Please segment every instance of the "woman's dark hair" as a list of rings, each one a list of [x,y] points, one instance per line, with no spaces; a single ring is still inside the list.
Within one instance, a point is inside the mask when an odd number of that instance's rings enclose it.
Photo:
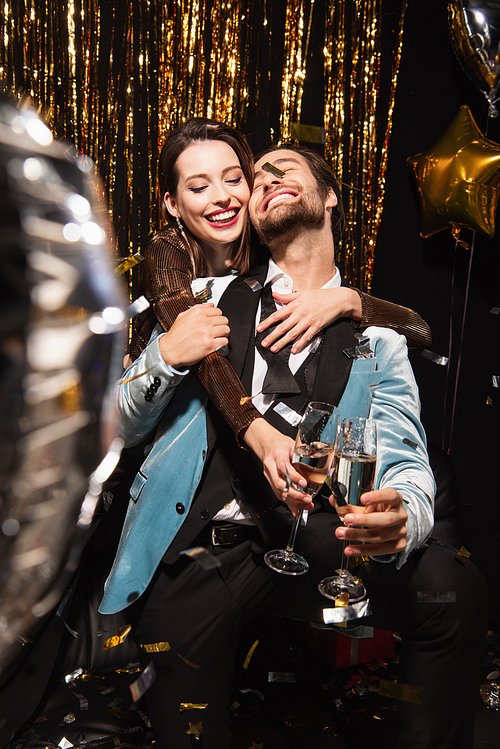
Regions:
[[[254,160],[250,149],[243,135],[233,128],[215,120],[200,117],[191,119],[173,131],[168,137],[160,153],[159,167],[160,211],[167,224],[177,228],[176,220],[168,213],[164,204],[164,196],[167,192],[175,197],[177,191],[179,176],[177,165],[177,159],[186,148],[194,143],[209,141],[222,141],[234,150],[238,158],[245,178],[251,192],[254,178]],[[247,219],[240,243],[231,260],[231,268],[246,273],[250,264],[250,239],[249,222]],[[202,250],[184,225],[184,231],[187,237],[194,264],[196,276],[201,277],[207,276],[209,272]]]
[[[293,144],[284,143],[278,146],[273,146],[267,149],[256,157],[255,161],[257,161],[265,155],[274,151],[283,149],[296,152],[307,160],[312,173],[316,180],[322,199],[326,199],[330,187],[337,197],[337,205],[331,209],[331,226],[335,247],[337,247],[345,228],[345,215],[340,185],[324,158],[316,151],[310,148],[297,146]]]

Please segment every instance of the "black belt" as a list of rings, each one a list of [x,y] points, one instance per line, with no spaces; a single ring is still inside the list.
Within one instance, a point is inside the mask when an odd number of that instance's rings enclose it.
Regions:
[[[247,525],[236,523],[223,523],[219,524],[215,522],[211,524],[211,542],[213,546],[230,547],[238,544],[253,537],[256,530],[256,525]]]

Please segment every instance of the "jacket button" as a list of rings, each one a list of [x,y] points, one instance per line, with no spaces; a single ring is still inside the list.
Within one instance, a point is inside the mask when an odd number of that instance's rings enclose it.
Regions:
[[[209,512],[207,510],[203,510],[200,514],[200,518],[203,520],[208,520],[210,516]]]
[[[233,481],[234,486],[239,487],[241,487],[241,479],[237,478],[236,477]]]
[[[177,513],[181,515],[184,514],[185,510],[185,508],[183,504],[179,502],[176,505],[176,509]]]
[[[202,453],[202,457],[204,461],[205,459],[207,454],[206,450],[203,450]]]
[[[161,379],[159,377],[155,377],[153,382],[157,389],[161,384]]]

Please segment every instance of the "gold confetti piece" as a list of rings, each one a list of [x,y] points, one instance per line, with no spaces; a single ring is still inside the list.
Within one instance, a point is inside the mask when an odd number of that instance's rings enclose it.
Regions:
[[[260,743],[258,744],[253,741],[252,740],[252,745],[248,748],[251,749],[262,749],[263,745],[263,743]]]
[[[180,554],[186,555],[193,559],[204,569],[209,570],[217,567],[221,565],[220,560],[210,551],[204,547],[193,547],[193,548],[181,551]]]
[[[486,405],[490,405],[489,406],[493,405],[493,401],[491,397],[492,396],[487,396],[486,401]]]
[[[472,554],[462,546],[458,552],[455,558],[459,561],[465,563],[469,558]]]
[[[324,127],[304,125],[297,122],[291,122],[291,136],[292,138],[303,142],[324,144],[326,139],[326,133]]]
[[[264,387],[261,391],[251,396],[242,397],[240,400],[240,405],[244,405],[249,402],[254,398],[263,393],[271,386],[271,383],[270,383]]]
[[[205,547],[199,546],[200,547],[195,547],[182,551],[181,553],[188,556],[192,558],[204,553],[207,549]]]
[[[146,723],[147,727],[151,727],[151,723],[150,723],[149,719],[146,714],[139,710],[138,709],[137,713],[140,718]]]
[[[195,669],[197,669],[201,667],[201,664],[196,664],[183,657],[183,656],[178,653],[175,654],[182,660],[186,663],[186,664]]]
[[[181,702],[179,708],[180,712],[196,709],[206,709],[208,705],[208,703],[199,703]]]
[[[120,745],[121,741],[121,739],[117,737],[114,737],[113,740],[114,746],[116,746]]]
[[[356,568],[356,567],[365,562],[369,562],[370,558],[366,556],[357,555],[349,558],[349,567],[352,569]],[[359,583],[363,582],[357,578],[356,579]]]
[[[142,377],[151,371],[155,367],[151,367],[146,370],[140,374],[121,381],[121,385],[123,385],[134,380],[138,379]]]
[[[345,607],[349,605],[349,594],[350,593],[346,592],[341,594],[336,598],[334,603],[335,607]]]
[[[399,683],[383,679],[380,680],[379,695],[389,697],[396,699],[417,704],[421,704],[423,696],[423,688]]]
[[[103,651],[104,651],[117,646],[123,642],[126,638],[131,630],[131,625],[124,625],[118,629],[112,637],[106,640],[103,644]]]
[[[202,726],[202,720],[198,723],[194,724],[190,722],[189,723],[189,728],[187,732],[186,730],[186,734],[191,734],[195,736],[195,737],[199,739],[202,733],[206,733],[208,732],[204,730]]]
[[[268,162],[267,162],[262,165],[262,169],[266,171],[279,178],[283,178],[285,176],[285,172]]]
[[[327,736],[332,736],[336,737],[337,735],[335,732],[335,731],[334,727],[327,725],[325,725],[322,729],[322,731],[325,731]]]
[[[243,664],[243,669],[247,670],[251,659],[255,650],[259,643],[258,639],[254,641],[254,642],[250,648]]]
[[[40,724],[48,720],[47,714],[40,716],[34,721],[34,724]]]
[[[140,672],[140,666],[133,664],[132,664],[124,668],[120,668],[115,670],[116,673],[127,673],[127,674]]]
[[[115,272],[118,274],[123,274],[139,263],[144,259],[142,255],[139,252],[127,258],[116,267]]]
[[[159,643],[140,644],[140,648],[144,650],[145,652],[150,653],[154,653],[165,652],[170,651],[171,648],[169,642],[157,642]]]

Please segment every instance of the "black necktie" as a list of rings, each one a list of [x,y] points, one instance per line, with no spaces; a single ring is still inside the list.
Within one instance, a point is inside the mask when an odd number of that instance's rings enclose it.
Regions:
[[[290,393],[300,393],[300,389],[289,368],[288,362],[291,351],[292,342],[275,354],[267,348],[261,346],[262,340],[274,330],[277,325],[274,325],[264,331],[256,334],[256,345],[258,350],[266,362],[268,367],[263,386],[265,394]],[[277,310],[273,299],[271,284],[269,284],[264,287],[261,297],[261,322]]]

